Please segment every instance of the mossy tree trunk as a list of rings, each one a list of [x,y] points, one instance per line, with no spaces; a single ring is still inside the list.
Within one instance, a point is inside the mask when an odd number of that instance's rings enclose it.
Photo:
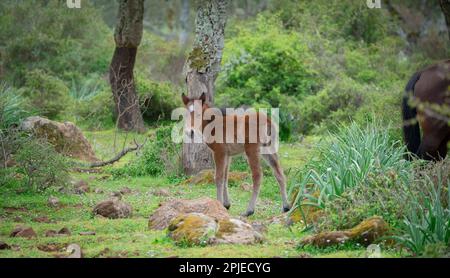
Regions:
[[[212,105],[214,101],[214,83],[220,70],[220,67],[224,45],[224,32],[226,23],[228,0],[201,0],[198,4],[198,8],[196,17],[195,38],[193,48],[186,62],[185,67],[187,93],[190,98],[199,98],[203,92],[206,94],[208,102]],[[183,144],[183,166],[186,174],[194,174],[204,169],[211,168],[213,164],[211,152],[205,144],[193,144]]]
[[[139,100],[135,88],[133,71],[138,47],[141,41],[143,29],[144,0],[119,0],[119,4],[118,17],[114,35],[115,42],[116,46],[110,67],[109,78],[115,103],[115,109],[118,128],[129,131],[133,131],[144,132],[144,124],[141,112],[139,106]]]
[[[450,40],[450,0],[440,0],[440,2],[441,8],[445,16],[447,28],[449,38]]]

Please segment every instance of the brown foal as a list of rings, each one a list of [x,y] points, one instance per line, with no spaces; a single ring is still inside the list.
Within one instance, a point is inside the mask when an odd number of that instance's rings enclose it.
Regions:
[[[223,204],[225,208],[229,209],[230,205],[230,201],[228,193],[228,174],[232,156],[245,153],[252,173],[253,189],[252,196],[244,216],[249,216],[254,213],[256,201],[259,194],[262,177],[263,175],[260,162],[261,155],[272,169],[280,188],[283,208],[284,213],[290,210],[290,206],[287,199],[286,186],[286,179],[280,165],[278,156],[276,152],[270,153],[262,153],[260,148],[267,146],[269,139],[273,139],[274,137],[261,130],[260,124],[256,128],[250,118],[257,119],[257,123],[262,123],[268,128],[266,130],[274,130],[276,127],[264,113],[254,112],[252,115],[248,114],[238,114],[224,115],[220,113],[222,120],[220,126],[223,126],[223,133],[222,137],[227,139],[220,142],[215,141],[211,142],[206,141],[207,145],[212,152],[215,164],[215,181],[217,189],[217,199]],[[206,97],[204,92],[199,99],[191,99],[183,94],[182,99],[184,104],[189,111],[191,122],[186,124],[185,131],[188,137],[194,138],[195,134],[200,134],[204,137],[205,127],[211,122],[204,119],[205,111],[210,108],[206,101]],[[201,125],[194,125],[194,101],[200,101],[201,105]],[[259,136],[255,141],[250,132],[265,133],[266,138]],[[227,132],[227,123],[233,123],[234,132]],[[238,125],[245,130],[245,135],[242,134],[243,129],[238,129]],[[214,130],[210,133],[214,136],[218,130]]]

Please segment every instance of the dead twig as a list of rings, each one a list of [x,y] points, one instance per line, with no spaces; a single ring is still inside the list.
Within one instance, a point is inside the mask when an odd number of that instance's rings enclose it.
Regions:
[[[98,161],[87,164],[77,164],[75,168],[78,172],[83,170],[78,167],[89,168],[94,168],[101,167],[112,164],[118,161],[124,156],[130,152],[137,151],[141,149],[145,144],[147,142],[147,138],[142,144],[139,144],[135,139],[134,142],[134,146],[129,147],[125,148],[115,156],[111,159],[106,161]]]

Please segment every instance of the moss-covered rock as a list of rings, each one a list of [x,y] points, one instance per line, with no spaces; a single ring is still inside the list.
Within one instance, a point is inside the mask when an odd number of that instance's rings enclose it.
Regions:
[[[374,242],[378,239],[385,235],[389,230],[388,224],[380,217],[374,216],[363,221],[352,229],[341,231],[325,232],[310,236],[303,239],[301,243],[304,245],[313,245],[319,247],[325,247],[342,243],[349,241],[355,241],[367,246]]]
[[[250,244],[261,243],[264,239],[262,235],[257,231],[251,225],[240,220],[231,218],[232,219],[228,219],[219,221],[219,227],[216,236],[215,243],[238,244]]]
[[[214,218],[201,213],[190,213],[181,215],[172,220],[168,228],[169,232],[169,236],[179,244],[194,245],[205,245],[210,243],[214,240],[216,231],[218,227],[217,222]]]
[[[226,219],[230,218],[228,212],[219,201],[209,198],[200,198],[192,200],[174,200],[168,201],[160,205],[160,207],[150,216],[148,225],[150,229],[162,230],[168,227],[171,221],[177,217],[184,214],[195,213],[201,213],[213,218],[217,220]]]
[[[218,220],[201,213],[191,213],[181,215],[172,220],[168,228],[169,236],[179,244],[192,245],[223,244],[250,244],[261,243],[263,240],[263,236],[252,227],[251,225],[240,220],[231,218],[227,219]]]
[[[74,124],[70,122],[59,123],[59,122],[49,120],[45,118],[34,116],[35,117],[30,117],[24,120],[21,125],[21,129],[32,134],[37,137],[46,139],[50,144],[54,146],[55,150],[60,153],[77,159],[88,161],[97,161],[97,159],[91,145],[87,140],[80,129]]]

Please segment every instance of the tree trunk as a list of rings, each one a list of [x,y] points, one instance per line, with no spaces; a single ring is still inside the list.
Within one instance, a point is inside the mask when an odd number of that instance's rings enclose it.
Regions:
[[[196,19],[196,34],[193,48],[186,62],[185,66],[187,89],[187,93],[190,98],[199,98],[203,92],[206,94],[208,102],[212,105],[214,101],[214,82],[220,70],[220,66],[224,44],[224,31],[226,23],[226,13],[228,0],[203,0],[199,2]],[[194,174],[204,169],[211,168],[213,164],[212,155],[206,144],[193,144],[183,144],[183,167],[186,174]]]
[[[450,40],[450,0],[440,0],[440,2],[441,8],[445,16],[447,28],[449,38]]]
[[[143,22],[144,0],[119,0],[118,20],[115,31],[114,37],[116,46],[110,67],[109,77],[115,103],[115,109],[118,127],[122,130],[143,132],[145,130],[142,116],[139,106],[139,100],[135,88],[133,71],[138,47],[141,41],[143,30]]]

